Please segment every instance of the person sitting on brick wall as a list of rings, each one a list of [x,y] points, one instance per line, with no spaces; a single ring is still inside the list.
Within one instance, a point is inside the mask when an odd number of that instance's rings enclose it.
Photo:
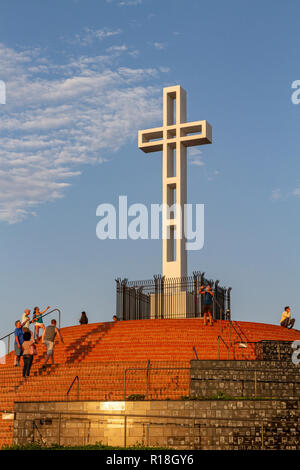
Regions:
[[[291,318],[290,306],[286,306],[284,312],[283,312],[281,317],[280,324],[283,327],[285,327],[290,329],[293,328],[295,321],[295,319]]]
[[[81,313],[81,317],[79,321],[79,322],[81,325],[88,324],[88,318],[85,312],[83,312]]]

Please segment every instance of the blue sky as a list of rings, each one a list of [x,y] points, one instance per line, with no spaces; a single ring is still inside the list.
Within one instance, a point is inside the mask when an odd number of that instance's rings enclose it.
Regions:
[[[26,307],[51,305],[62,309],[64,326],[76,323],[82,310],[86,311],[91,321],[110,321],[115,309],[115,278],[146,279],[161,271],[161,241],[101,240],[96,239],[96,207],[103,202],[116,204],[120,195],[127,195],[129,204],[139,202],[148,205],[161,202],[161,154],[145,155],[137,148],[137,130],[160,126],[162,122],[162,87],[179,84],[188,91],[188,121],[207,119],[213,127],[213,144],[188,152],[189,202],[205,204],[205,245],[203,250],[189,253],[189,272],[199,269],[232,289],[233,319],[278,323],[283,306],[290,304],[296,317],[300,307],[299,281],[300,133],[300,106],[291,102],[291,83],[299,78],[300,2],[263,1],[140,0],[12,1],[1,4],[0,29],[0,79],[5,81],[7,89],[7,105],[0,105],[0,239],[1,333],[7,332]]]

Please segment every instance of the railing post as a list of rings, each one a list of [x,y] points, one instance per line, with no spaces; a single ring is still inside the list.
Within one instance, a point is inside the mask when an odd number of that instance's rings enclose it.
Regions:
[[[198,275],[195,271],[193,274],[194,286],[194,316],[195,318],[198,317]]]
[[[218,309],[218,290],[219,280],[216,280],[214,286],[214,316],[217,321],[217,312],[219,309],[219,319],[222,320],[221,310],[220,306]]]
[[[150,379],[150,360],[147,361],[146,378],[146,398],[148,401],[149,397],[149,387],[150,383],[149,385]]]
[[[164,314],[165,298],[165,291],[164,287],[165,281],[165,276],[162,276],[160,280],[160,284],[161,298],[161,317],[159,318],[163,319],[164,318]]]
[[[124,372],[124,378],[123,385],[124,397],[124,401],[126,401],[126,377],[127,369],[125,369]]]
[[[203,297],[201,294],[200,299],[200,317],[202,316],[203,312]],[[200,283],[200,287],[204,285],[204,277],[205,273],[204,272],[201,274]]]
[[[124,415],[124,448],[126,448],[127,444],[127,435],[126,437],[127,433],[127,415]]]
[[[58,436],[58,444],[60,447],[61,441],[61,413],[59,413],[59,421]]]
[[[231,321],[231,292],[232,288],[230,286],[227,290],[227,310],[229,310],[229,317]]]

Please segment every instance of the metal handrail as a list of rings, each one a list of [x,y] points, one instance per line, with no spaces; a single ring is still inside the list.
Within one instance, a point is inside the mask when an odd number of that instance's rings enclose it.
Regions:
[[[257,343],[257,341],[249,341],[246,335],[241,328],[238,322],[237,324],[239,329],[241,333],[241,334],[239,333],[235,327],[234,323],[232,321],[232,325],[237,334],[241,340],[241,342],[246,343],[252,344],[253,343]],[[246,339],[246,341],[244,341],[241,335],[244,335]],[[254,351],[255,353],[255,350]]]
[[[10,337],[15,334],[13,330],[12,332],[0,338],[0,341],[7,339],[8,343],[7,352],[8,355],[10,351]],[[41,316],[43,318],[52,313],[56,311],[58,312],[59,320],[59,329],[61,326],[61,310],[57,308],[54,309],[46,313]],[[30,323],[34,323],[31,319]]]
[[[69,398],[69,394],[76,380],[77,380],[77,400],[79,400],[79,376],[76,375],[73,380],[66,394],[67,398],[67,402]]]
[[[222,337],[222,336],[219,335],[218,338],[218,360],[220,360],[220,338],[227,349],[227,360],[229,360],[229,347],[225,341]]]
[[[193,345],[193,360],[196,356],[196,360],[199,360],[198,355],[196,349],[195,345],[194,347]]]
[[[146,378],[147,382],[146,387],[146,395],[148,400],[149,391],[150,373],[150,371],[161,370],[190,370],[190,367],[150,367],[150,363],[147,363],[147,367],[141,368],[133,367],[135,368],[127,368],[124,370],[123,385],[123,397],[125,402],[126,400],[126,380],[127,372],[130,371],[145,371],[146,373]]]
[[[223,307],[222,309],[221,305],[214,295],[213,300],[218,306],[220,310],[220,329],[221,333],[223,331],[222,328],[222,319],[224,312]]]
[[[245,342],[242,337],[238,330],[236,328],[233,321],[230,320],[229,323],[229,330],[230,342],[232,346],[231,339],[231,328],[232,326],[235,331],[238,337],[240,338],[241,342]]]
[[[245,341],[241,339],[241,341],[237,341],[233,343],[233,349],[234,361],[235,359],[235,345],[238,344],[257,344],[261,342],[262,341]],[[243,355],[242,353],[242,357],[243,359]]]

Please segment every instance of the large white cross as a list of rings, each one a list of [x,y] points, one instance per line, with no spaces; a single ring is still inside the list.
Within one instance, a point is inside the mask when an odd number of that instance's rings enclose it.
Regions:
[[[163,207],[176,205],[182,210],[170,211],[163,211],[162,224],[163,236],[163,247],[162,251],[163,259],[162,265],[164,277],[187,277],[187,262],[186,239],[184,235],[184,208],[187,201],[187,147],[212,143],[212,129],[207,121],[186,122],[186,91],[179,86],[163,88],[163,127],[139,131],[138,136],[138,147],[146,153],[163,151],[162,183],[163,187]]]

